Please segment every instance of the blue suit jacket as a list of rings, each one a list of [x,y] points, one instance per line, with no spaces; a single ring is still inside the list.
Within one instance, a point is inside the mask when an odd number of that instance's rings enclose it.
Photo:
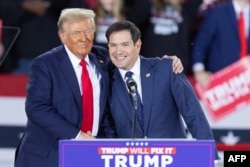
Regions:
[[[80,131],[80,127],[82,120],[82,109],[80,88],[72,65],[68,56],[63,46],[59,46],[40,56],[35,59],[32,65],[27,86],[26,112],[28,119],[27,126],[20,144],[16,152],[16,158],[15,167],[58,167],[58,141],[61,139],[74,139]],[[100,83],[101,87],[100,102],[100,117],[99,124],[105,126],[105,123],[100,123],[104,116],[109,86],[109,81],[108,66],[110,62],[107,50],[102,48],[96,48],[94,47],[89,55],[90,61],[95,64],[102,77]],[[103,132],[99,131],[99,135]]]
[[[159,60],[161,59],[149,59],[141,57],[141,77],[142,95],[144,118],[144,134],[138,123],[136,126],[136,137],[141,138],[146,136],[149,138],[185,138],[186,136],[185,128],[180,115],[182,115],[186,123],[189,130],[195,139],[210,139],[214,140],[211,130],[195,93],[191,85],[188,81],[184,74],[174,74],[172,71],[172,65],[171,60],[167,59]],[[116,68],[112,81],[112,91],[110,95],[110,108],[114,119],[118,137],[121,138],[131,138],[132,134],[133,114],[133,107],[124,81],[119,71]]]
[[[196,38],[193,48],[192,58],[193,60],[193,64],[199,62],[203,62],[207,70],[211,72],[215,72],[231,64],[239,59],[240,51],[239,35],[238,31],[236,14],[233,6],[231,0],[230,2],[224,3],[216,6],[210,9],[206,15],[204,22],[201,26]],[[250,38],[248,38],[248,52],[249,54],[250,42]]]

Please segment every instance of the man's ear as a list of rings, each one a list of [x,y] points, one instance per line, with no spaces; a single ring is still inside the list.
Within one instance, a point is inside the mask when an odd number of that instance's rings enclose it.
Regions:
[[[58,37],[59,35],[60,41],[64,44],[65,44],[65,40],[66,42],[65,37],[65,33],[61,32],[58,32]]]
[[[137,49],[141,49],[142,42],[141,39],[138,39],[135,44],[135,46]]]

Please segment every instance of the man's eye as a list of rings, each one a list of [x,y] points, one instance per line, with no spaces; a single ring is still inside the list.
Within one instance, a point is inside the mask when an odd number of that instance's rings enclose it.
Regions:
[[[122,46],[129,46],[129,43],[123,43]]]
[[[109,47],[115,47],[117,45],[113,44],[109,44]]]
[[[75,36],[79,35],[81,33],[77,32],[73,32],[72,34]]]
[[[85,34],[89,34],[92,33],[92,29],[84,31]]]

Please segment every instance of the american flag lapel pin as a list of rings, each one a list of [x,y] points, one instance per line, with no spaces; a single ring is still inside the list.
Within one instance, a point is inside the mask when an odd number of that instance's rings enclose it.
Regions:
[[[148,73],[147,72],[146,77],[150,77],[150,73]]]

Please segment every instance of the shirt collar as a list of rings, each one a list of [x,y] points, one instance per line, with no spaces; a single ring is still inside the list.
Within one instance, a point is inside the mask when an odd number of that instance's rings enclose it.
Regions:
[[[243,10],[238,4],[236,1],[237,0],[233,0],[232,3],[234,8],[237,15],[237,17],[242,10],[244,14],[245,13],[244,15],[248,13],[249,13],[249,5],[244,6]]]
[[[140,76],[140,68],[141,60],[140,62],[140,57],[139,55],[133,67],[129,70],[127,70],[133,72],[134,75],[139,76]],[[125,78],[126,80],[125,75],[127,71],[122,69],[119,69],[120,74],[121,74],[123,79],[125,80]]]
[[[64,47],[65,45],[65,49],[73,66],[74,68],[79,66],[79,65],[81,61],[81,59],[80,59],[71,52],[65,44]],[[90,65],[90,62],[88,54],[85,58],[85,62],[86,60],[87,65]]]

